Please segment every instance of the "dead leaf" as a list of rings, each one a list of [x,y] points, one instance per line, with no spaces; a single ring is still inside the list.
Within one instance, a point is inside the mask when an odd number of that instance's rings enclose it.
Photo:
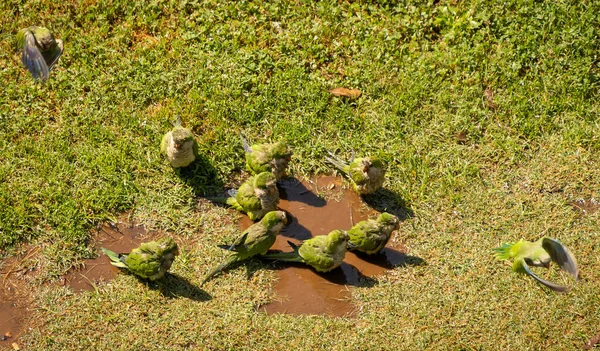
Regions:
[[[10,331],[7,331],[4,336],[7,338],[13,337],[12,336],[12,335]]]
[[[496,110],[497,109],[497,105],[494,101],[494,94],[492,90],[488,88],[484,91],[484,95],[486,99],[485,102],[486,106],[492,110]]]
[[[583,348],[587,350],[590,350],[600,343],[600,334],[589,339],[587,343],[585,344],[584,344]]]
[[[459,133],[455,135],[456,140],[460,143],[463,144],[467,142],[467,132],[468,131],[464,130]]]
[[[13,350],[17,350],[16,351],[20,350],[20,349],[19,345],[15,342],[12,343]]]
[[[361,91],[357,89],[351,89],[340,87],[342,88],[337,88],[330,90],[328,92],[337,97],[344,97],[348,98],[355,99],[361,96]]]

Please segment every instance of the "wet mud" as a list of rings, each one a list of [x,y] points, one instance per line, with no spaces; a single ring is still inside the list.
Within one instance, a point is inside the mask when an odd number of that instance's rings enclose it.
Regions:
[[[26,325],[30,325],[29,321],[33,307],[33,298],[30,293],[30,284],[21,277],[31,271],[27,268],[20,267],[20,262],[35,254],[38,249],[30,249],[28,252],[18,257],[13,257],[5,260],[2,264],[0,271],[0,349],[5,347],[8,348],[12,343],[17,342],[19,336],[26,331]]]
[[[120,222],[115,224],[112,223],[103,225],[98,231],[95,237],[95,246],[99,256],[96,258],[85,260],[82,267],[71,271],[62,278],[61,284],[69,286],[76,292],[94,290],[95,286],[100,282],[110,281],[119,273],[120,269],[111,265],[108,257],[101,252],[100,247],[103,247],[118,253],[127,253],[139,246],[142,242],[155,239],[157,234],[148,232],[142,227]]]
[[[402,247],[393,247],[391,241],[381,254],[373,255],[365,255],[348,252],[341,267],[327,273],[319,273],[307,265],[277,262],[270,264],[277,270],[278,281],[274,287],[275,293],[274,302],[257,307],[269,314],[281,313],[294,314],[321,314],[342,317],[351,317],[356,313],[348,286],[373,286],[377,276],[394,267],[406,264],[410,261]],[[293,178],[279,182],[280,198],[279,208],[287,212],[291,220],[278,237],[271,250],[291,251],[288,240],[297,244],[316,235],[325,235],[336,229],[348,230],[359,221],[376,217],[378,212],[366,206],[358,195],[345,186],[341,178],[330,176],[301,181]],[[245,215],[240,224],[242,230],[253,223]]]

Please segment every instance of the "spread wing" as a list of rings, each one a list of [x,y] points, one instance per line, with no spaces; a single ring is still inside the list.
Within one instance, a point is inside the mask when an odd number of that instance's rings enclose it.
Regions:
[[[557,292],[564,292],[568,290],[568,288],[564,286],[558,285],[551,282],[543,279],[539,277],[532,272],[530,270],[528,265],[523,261],[523,267],[526,273],[543,285]]]
[[[544,249],[550,256],[553,262],[557,263],[561,269],[567,272],[578,280],[578,270],[577,263],[575,258],[567,248],[558,241],[551,238],[545,237],[542,242],[542,246]]]
[[[29,71],[35,79],[39,79],[43,80],[48,79],[49,75],[49,69],[47,64],[39,49],[36,44],[35,38],[32,32],[28,31],[24,35],[25,41],[22,50],[22,56],[21,60],[23,64],[27,67]]]

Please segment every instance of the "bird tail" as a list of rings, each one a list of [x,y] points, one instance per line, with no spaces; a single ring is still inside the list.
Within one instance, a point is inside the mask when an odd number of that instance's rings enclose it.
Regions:
[[[120,255],[112,251],[105,248],[101,247],[101,249],[108,257],[111,261],[110,263],[114,266],[121,268],[127,268],[127,266],[121,259]]]
[[[290,252],[272,253],[263,255],[260,257],[267,259],[288,262],[304,262],[303,258],[299,255],[298,250],[298,246],[297,246],[293,243],[289,241],[288,242],[288,243],[292,248],[294,251]]]
[[[181,115],[178,114],[176,120],[171,122],[171,123],[173,126],[174,127],[179,127],[183,124],[182,123]]]
[[[235,198],[236,197],[208,197],[207,199],[212,202],[215,203],[227,204],[229,206],[239,211],[243,211],[243,207],[239,204]]]
[[[251,147],[250,147],[248,142],[246,138],[240,133],[240,137],[243,145],[243,147],[246,153],[251,153],[252,151]]]
[[[237,256],[231,255],[226,261],[222,263],[209,273],[205,276],[204,280],[200,283],[200,286],[202,286],[209,280],[213,277],[227,268],[234,263],[237,262]]]
[[[494,248],[493,251],[495,252],[494,257],[498,260],[506,260],[510,258],[510,251],[515,244],[516,243],[502,243],[500,247]]]
[[[327,149],[326,152],[331,156],[325,156],[325,160],[333,165],[340,170],[346,173],[348,168],[349,167],[347,163]]]

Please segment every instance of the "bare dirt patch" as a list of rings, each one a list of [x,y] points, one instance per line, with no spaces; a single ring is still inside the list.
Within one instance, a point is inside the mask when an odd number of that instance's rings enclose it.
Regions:
[[[365,255],[348,252],[341,267],[327,273],[318,273],[312,268],[299,264],[275,263],[279,280],[274,288],[276,297],[274,302],[258,307],[268,313],[307,314],[321,314],[333,316],[351,316],[356,312],[347,286],[372,286],[375,281],[373,277],[395,267],[412,263],[411,257],[405,254],[405,249],[391,240],[380,255]],[[341,178],[329,176],[314,178],[310,181],[299,181],[295,179],[288,179],[280,183],[281,200],[279,208],[289,213],[292,221],[280,234],[271,250],[291,251],[287,240],[297,243],[317,235],[324,235],[335,229],[349,229],[359,221],[377,216],[378,212],[368,207],[355,192],[345,187]],[[244,229],[253,224],[245,215],[239,225]]]

